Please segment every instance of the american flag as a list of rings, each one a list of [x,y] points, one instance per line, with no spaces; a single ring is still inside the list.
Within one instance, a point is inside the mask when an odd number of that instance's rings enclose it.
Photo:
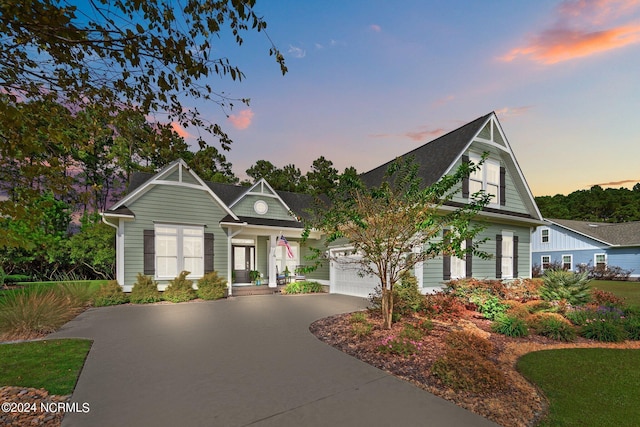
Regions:
[[[277,246],[285,246],[287,251],[287,257],[291,259],[295,258],[295,257],[289,244],[285,237],[282,234],[277,241]]]

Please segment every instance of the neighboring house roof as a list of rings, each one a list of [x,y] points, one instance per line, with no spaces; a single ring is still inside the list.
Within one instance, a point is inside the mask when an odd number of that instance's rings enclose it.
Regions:
[[[487,121],[494,113],[490,113],[469,123],[407,153],[403,156],[413,156],[415,161],[419,166],[419,176],[422,177],[424,184],[428,186],[438,181],[447,172],[450,167],[463,153],[475,135],[480,131]],[[370,171],[360,175],[364,183],[369,186],[376,186],[381,183],[388,168],[395,160],[394,159]]]
[[[545,219],[550,223],[583,235],[611,246],[640,246],[640,221],[620,223],[610,223],[555,219]]]

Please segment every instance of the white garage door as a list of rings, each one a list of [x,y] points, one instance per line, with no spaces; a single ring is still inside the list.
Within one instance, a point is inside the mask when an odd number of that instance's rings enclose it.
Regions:
[[[379,279],[374,276],[370,276],[360,277],[358,267],[353,263],[360,258],[355,255],[345,255],[331,261],[330,278],[331,292],[336,293],[367,298],[374,292],[374,288],[379,284]]]

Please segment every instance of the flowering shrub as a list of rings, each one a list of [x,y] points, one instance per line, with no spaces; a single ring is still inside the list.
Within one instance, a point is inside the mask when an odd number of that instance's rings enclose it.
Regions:
[[[430,317],[442,320],[451,320],[461,317],[465,310],[465,306],[461,300],[453,294],[445,292],[439,292],[434,294],[426,295],[425,300],[424,312]]]
[[[409,324],[405,324],[403,330],[397,335],[391,334],[382,339],[378,348],[379,352],[405,356],[409,356],[414,354],[422,348],[423,344],[420,340],[424,337],[424,333],[421,329]]]
[[[603,306],[622,307],[624,304],[624,299],[616,296],[613,293],[596,289],[592,289],[591,292],[592,303],[597,306]]]

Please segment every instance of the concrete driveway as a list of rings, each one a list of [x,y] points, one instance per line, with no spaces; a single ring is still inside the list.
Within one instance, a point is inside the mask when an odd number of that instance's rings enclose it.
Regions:
[[[94,343],[71,400],[78,403],[78,411],[67,413],[63,426],[301,426],[496,426],[491,422],[351,357],[319,341],[309,332],[308,327],[313,321],[330,315],[358,310],[367,306],[364,299],[333,294],[296,296],[274,295],[230,298],[226,300],[178,304],[134,305],[90,309],[67,324],[50,338],[77,337],[94,339]]]

